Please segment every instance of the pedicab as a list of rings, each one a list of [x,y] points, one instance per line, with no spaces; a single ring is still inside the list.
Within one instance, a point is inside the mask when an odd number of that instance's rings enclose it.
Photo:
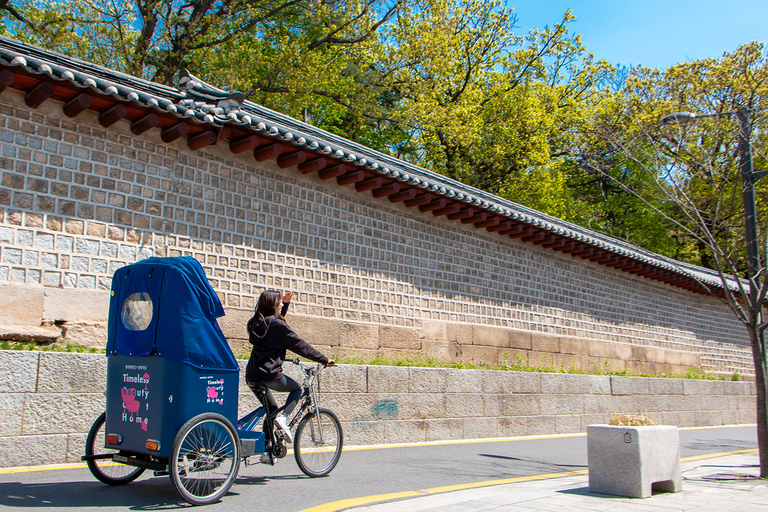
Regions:
[[[284,439],[273,427],[273,419],[280,410],[270,411],[261,406],[238,420],[239,366],[216,320],[224,314],[220,300],[210,285],[199,262],[191,257],[148,258],[119,269],[113,275],[109,312],[107,358],[106,409],[93,424],[86,441],[84,460],[95,477],[108,485],[123,485],[135,480],[147,469],[154,471],[155,476],[168,475],[182,499],[194,504],[209,504],[226,494],[236,479],[240,462],[261,455],[260,461],[274,464],[275,459],[287,455]],[[324,476],[334,468],[340,456],[342,441],[341,427],[333,412],[317,407],[317,381],[321,367],[309,368],[297,361],[305,372],[305,385],[302,405],[289,425],[297,424],[294,453],[301,469],[309,476]],[[312,465],[315,459],[321,461],[319,466]]]

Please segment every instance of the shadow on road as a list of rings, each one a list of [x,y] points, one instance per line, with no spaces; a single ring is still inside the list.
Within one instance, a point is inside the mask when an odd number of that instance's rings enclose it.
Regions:
[[[176,509],[192,506],[179,497],[173,485],[167,477],[147,477],[122,486],[110,486],[97,482],[46,482],[42,483],[0,482],[0,508],[5,507],[37,509],[56,508],[86,509],[91,508],[126,507],[131,510],[142,510],[151,511]],[[279,481],[300,480],[310,478],[302,475],[268,477],[244,475],[237,478],[231,490],[222,500],[226,501],[228,495],[238,494],[237,486],[256,486],[265,485],[270,481]]]

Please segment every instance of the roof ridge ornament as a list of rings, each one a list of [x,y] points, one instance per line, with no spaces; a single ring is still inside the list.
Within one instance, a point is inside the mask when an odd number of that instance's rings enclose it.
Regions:
[[[179,87],[187,96],[199,101],[203,101],[206,104],[211,104],[223,110],[225,114],[239,110],[245,98],[244,94],[240,92],[229,92],[207,83],[190,73],[188,69],[185,68],[180,70],[179,79]]]

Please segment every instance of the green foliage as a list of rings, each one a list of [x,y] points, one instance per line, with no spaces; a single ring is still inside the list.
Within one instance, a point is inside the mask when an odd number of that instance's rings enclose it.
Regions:
[[[34,341],[25,342],[9,340],[0,340],[0,350],[42,351],[57,352],[93,353],[105,353],[105,349],[88,348],[69,343],[65,343],[39,344]]]

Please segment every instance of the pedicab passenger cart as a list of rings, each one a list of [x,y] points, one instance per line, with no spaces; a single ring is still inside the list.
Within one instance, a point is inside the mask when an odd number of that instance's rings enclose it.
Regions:
[[[124,267],[115,272],[112,283],[109,313],[107,356],[106,411],[96,420],[87,438],[84,459],[95,477],[104,483],[115,485],[130,483],[148,469],[159,475],[168,474],[180,496],[192,504],[206,504],[217,500],[227,492],[235,480],[241,458],[264,452],[264,433],[237,429],[239,367],[216,320],[225,314],[220,301],[208,282],[200,263],[189,257],[147,259]]]

